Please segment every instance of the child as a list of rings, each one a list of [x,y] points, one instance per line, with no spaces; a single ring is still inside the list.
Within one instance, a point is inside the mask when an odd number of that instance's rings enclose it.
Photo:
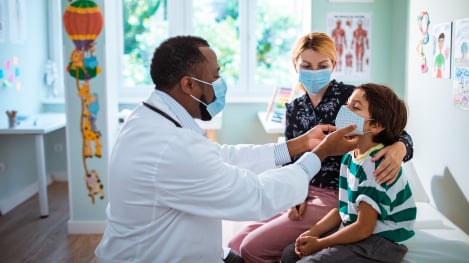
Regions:
[[[402,132],[405,127],[407,119],[407,112],[405,104],[389,87],[375,84],[365,84],[358,87],[349,98],[347,106],[342,106],[336,118],[336,124],[337,128],[353,123],[358,126],[351,136],[356,135],[360,136],[357,147],[352,151],[343,156],[341,164],[339,184],[339,201],[338,208],[334,208],[316,224],[297,238],[295,243],[284,249],[281,263],[300,262],[400,262],[407,251],[406,246],[399,243],[408,239],[414,235],[413,227],[416,216],[416,209],[410,187],[400,168],[397,180],[389,184],[377,184],[373,172],[380,163],[371,161],[372,157],[385,146],[393,142]]]

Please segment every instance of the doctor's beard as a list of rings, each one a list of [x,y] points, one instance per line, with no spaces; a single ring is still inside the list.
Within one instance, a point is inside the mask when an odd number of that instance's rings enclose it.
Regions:
[[[207,106],[199,102],[199,106],[201,114],[201,120],[205,121],[209,121],[213,118],[212,117],[207,110]],[[205,102],[206,100],[206,99],[205,95],[202,95],[201,100]]]

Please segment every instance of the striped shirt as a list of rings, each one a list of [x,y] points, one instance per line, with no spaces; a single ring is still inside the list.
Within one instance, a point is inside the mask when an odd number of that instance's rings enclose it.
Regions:
[[[339,212],[345,226],[354,223],[357,219],[359,204],[362,201],[366,202],[376,210],[378,214],[377,222],[372,233],[395,242],[401,242],[406,240],[414,235],[413,227],[416,217],[416,207],[413,199],[411,190],[406,177],[402,173],[402,168],[400,169],[398,177],[391,185],[381,184],[377,184],[373,172],[382,160],[375,162],[371,161],[372,157],[384,146],[379,144],[360,156],[354,157],[353,150],[343,156],[341,163],[339,183]]]

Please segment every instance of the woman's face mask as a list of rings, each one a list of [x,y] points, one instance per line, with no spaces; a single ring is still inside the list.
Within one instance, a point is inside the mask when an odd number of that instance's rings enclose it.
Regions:
[[[208,104],[197,98],[192,95],[189,95],[203,106],[202,110],[206,110],[210,116],[206,116],[206,114],[202,114],[202,120],[206,121],[210,120],[224,109],[225,103],[225,99],[227,90],[227,86],[222,76],[212,83],[206,82],[193,77],[191,78],[195,80],[208,85],[212,86],[214,90],[215,100]]]
[[[337,115],[335,120],[335,124],[337,128],[338,129],[346,127],[352,124],[356,124],[356,129],[347,135],[362,135],[369,132],[364,132],[364,124],[366,120],[362,117],[349,109],[344,104],[340,109]]]
[[[319,70],[311,70],[300,68],[299,71],[299,81],[304,87],[308,93],[313,95],[317,94],[326,87],[326,86],[330,81],[332,69],[328,68]]]

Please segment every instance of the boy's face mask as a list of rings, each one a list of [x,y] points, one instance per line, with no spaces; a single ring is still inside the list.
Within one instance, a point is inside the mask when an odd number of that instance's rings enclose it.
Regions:
[[[349,109],[344,105],[342,105],[336,117],[335,122],[337,129],[343,128],[352,124],[356,124],[356,129],[347,135],[362,135],[369,132],[364,132],[364,124],[366,120],[362,117]]]
[[[202,109],[208,112],[209,116],[206,116],[206,114],[202,114],[202,120],[206,121],[210,120],[224,109],[225,103],[225,99],[227,90],[227,86],[223,78],[220,77],[212,83],[206,82],[193,77],[191,78],[195,80],[208,85],[212,86],[214,90],[215,100],[208,104],[197,98],[192,95],[189,95],[201,104],[203,108]]]
[[[329,68],[318,70],[311,70],[299,68],[299,82],[301,83],[308,93],[313,95],[318,93],[325,88],[328,83],[330,82],[331,74],[331,69]]]

